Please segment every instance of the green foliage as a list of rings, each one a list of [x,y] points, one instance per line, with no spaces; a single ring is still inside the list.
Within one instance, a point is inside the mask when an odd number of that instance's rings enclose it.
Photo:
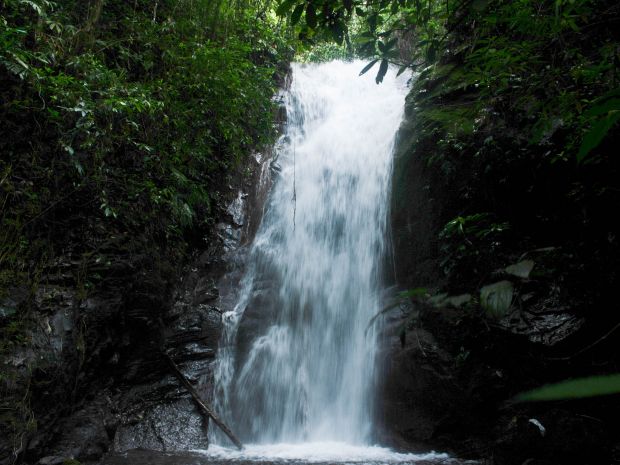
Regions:
[[[568,380],[557,383],[544,386],[521,394],[517,396],[516,400],[524,402],[561,400],[570,399],[577,399],[616,394],[620,394],[620,374],[611,374],[613,375],[595,376]]]
[[[9,0],[3,2],[0,20],[0,70],[5,85],[2,94],[2,160],[0,164],[3,248],[0,254],[1,269],[16,269],[20,250],[31,249],[30,227],[43,224],[74,204],[88,205],[95,217],[118,230],[149,230],[169,238],[182,236],[211,223],[212,203],[226,174],[233,170],[252,148],[268,142],[273,138],[271,97],[275,89],[274,77],[280,63],[289,58],[290,48],[275,20],[268,15],[268,3],[242,7],[222,2],[158,2],[154,6],[147,2],[94,2],[89,10],[68,0],[58,2]],[[264,16],[264,21],[255,22],[257,11]]]
[[[436,98],[460,89],[474,92],[476,97],[457,109],[449,107],[428,108],[424,116],[446,125],[448,131],[463,129],[470,133],[486,116],[482,113],[500,102],[522,117],[523,134],[535,143],[546,142],[560,128],[568,134],[561,157],[569,154],[581,161],[600,144],[620,117],[617,106],[595,116],[601,102],[613,103],[619,58],[613,35],[616,8],[612,2],[590,0],[543,2],[532,0],[463,1],[443,0],[422,1],[414,0],[371,1],[355,0],[344,2],[333,0],[283,0],[276,11],[282,16],[287,16],[302,40],[313,42],[330,38],[339,44],[345,42],[353,54],[371,58],[361,75],[379,63],[376,82],[381,83],[389,62],[399,66],[402,73],[409,68],[420,73],[419,78],[443,76],[446,81],[427,94],[426,98]],[[451,62],[459,65],[447,72],[443,68]],[[589,112],[583,112],[590,104],[595,105]]]
[[[63,275],[74,281],[78,300],[103,286],[124,266],[137,273],[163,256],[171,263],[180,262],[188,244],[206,240],[221,210],[221,196],[249,153],[274,140],[274,93],[292,53],[288,32],[272,13],[269,0],[246,2],[198,0],[170,0],[150,1],[101,0],[1,0],[0,5],[0,255],[0,357],[28,344],[34,298],[40,281],[55,274],[59,255],[68,263]],[[3,384],[2,400],[25,399],[23,407],[3,410],[2,428],[16,444],[25,441],[34,424],[28,405],[27,372]],[[84,359],[88,343],[81,332],[76,334],[79,356]],[[11,299],[17,294],[26,296],[17,305]],[[114,264],[107,257],[127,262]]]
[[[591,127],[584,136],[577,156],[578,161],[582,161],[590,152],[598,147],[606,136],[610,129],[614,127],[620,119],[620,89],[616,89],[594,101],[590,109],[584,113],[584,119],[591,121]]]
[[[479,213],[462,217],[457,217],[447,223],[439,234],[442,256],[441,267],[447,275],[454,273],[474,272],[478,269],[488,269],[510,228],[510,223],[496,221],[490,213]]]

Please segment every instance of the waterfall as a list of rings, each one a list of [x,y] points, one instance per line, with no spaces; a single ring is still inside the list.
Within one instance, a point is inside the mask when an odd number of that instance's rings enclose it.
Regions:
[[[387,215],[393,139],[403,115],[406,77],[395,78],[391,69],[381,85],[375,85],[373,72],[357,77],[364,62],[337,62],[293,66],[292,83],[284,98],[289,122],[276,150],[280,173],[273,186],[263,219],[252,245],[236,308],[224,315],[224,329],[215,369],[215,407],[244,442],[263,444],[336,441],[359,445],[370,444],[375,407],[377,334],[368,322],[381,306],[380,296],[384,283],[387,248]],[[226,443],[213,430],[214,443]]]

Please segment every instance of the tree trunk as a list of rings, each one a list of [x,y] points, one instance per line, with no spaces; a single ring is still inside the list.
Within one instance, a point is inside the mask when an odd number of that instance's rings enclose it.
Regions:
[[[217,426],[223,431],[239,450],[243,450],[243,445],[230,429],[220,420],[206,403],[204,403],[199,394],[191,384],[187,378],[183,375],[169,355],[162,351],[163,356],[167,361],[171,369],[175,375],[191,395],[202,414],[210,417]]]

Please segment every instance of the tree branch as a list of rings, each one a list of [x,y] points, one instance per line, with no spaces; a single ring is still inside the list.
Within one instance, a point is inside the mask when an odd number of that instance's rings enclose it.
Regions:
[[[240,441],[228,427],[228,426],[221,421],[204,401],[203,401],[198,393],[186,377],[182,373],[169,355],[164,352],[162,352],[163,357],[165,358],[174,374],[181,383],[190,394],[194,401],[201,411],[203,415],[210,417],[213,421],[227,436],[235,445],[240,451],[244,448]]]

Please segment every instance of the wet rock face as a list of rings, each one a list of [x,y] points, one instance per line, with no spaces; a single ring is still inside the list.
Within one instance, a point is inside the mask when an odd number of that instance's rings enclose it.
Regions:
[[[597,399],[566,402],[521,404],[510,401],[519,393],[542,384],[546,375],[561,379],[569,377],[570,364],[566,361],[550,362],[542,355],[546,347],[539,342],[532,342],[526,335],[516,334],[499,324],[491,325],[461,310],[445,308],[424,308],[406,335],[405,344],[401,346],[399,331],[405,316],[394,316],[386,326],[380,360],[384,369],[381,403],[382,414],[382,440],[404,449],[449,451],[462,458],[488,458],[493,465],[533,465],[600,464],[609,463],[613,443],[617,404],[613,399]]]
[[[116,396],[119,423],[113,438],[113,450],[120,452],[136,448],[160,450],[204,448],[208,443],[205,424],[189,396],[170,372],[160,353],[160,347],[153,347],[151,356],[136,360],[125,374],[125,380],[129,385]],[[190,381],[194,383],[205,401],[210,402],[211,370],[219,336],[220,314],[214,304],[219,294],[207,269],[196,266],[184,276],[176,290],[172,305],[163,313],[160,337],[163,341],[163,349],[175,359],[180,369]]]
[[[258,288],[254,289],[242,316],[239,325],[236,344],[238,356],[236,362],[239,368],[243,366],[249,353],[253,343],[258,337],[265,334],[274,317],[277,309],[281,308],[280,301],[277,291],[272,288],[268,287]],[[270,281],[263,281],[264,284]]]
[[[92,360],[103,360],[110,345],[116,338],[112,337],[113,328],[103,329],[100,323],[116,316],[122,300],[117,296],[101,296],[84,299],[68,279],[65,274],[50,273],[48,280],[39,286],[29,306],[30,310],[26,335],[27,345],[15,348],[2,362],[2,397],[4,413],[14,413],[13,422],[5,431],[3,423],[0,438],[0,464],[13,463],[18,454],[33,462],[45,452],[54,452],[47,446],[52,443],[56,450],[65,450],[67,456],[75,454],[92,458],[108,451],[110,438],[105,425],[109,417],[109,409],[104,399],[96,400],[87,408],[74,404],[81,392],[87,389],[88,378],[93,374],[88,364]],[[15,289],[12,300],[18,305],[26,305],[27,290]],[[71,269],[71,259],[65,261],[57,260],[55,265],[62,269]],[[102,373],[107,372],[106,362],[99,366]],[[105,386],[109,380],[103,379],[101,388]]]
[[[0,434],[0,465],[9,465],[18,454],[29,463],[54,464],[76,459],[83,463],[98,461],[105,453],[147,448],[161,451],[206,448],[208,444],[207,425],[161,355],[162,348],[170,355],[207,403],[212,401],[212,370],[220,334],[222,312],[234,305],[245,254],[243,246],[252,240],[271,182],[271,151],[247,158],[248,167],[230,182],[229,194],[218,208],[220,220],[200,250],[196,250],[184,268],[161,255],[157,246],[118,236],[118,244],[98,246],[106,265],[99,273],[102,284],[87,292],[76,280],[83,263],[69,256],[58,258],[44,276],[30,311],[34,322],[28,334],[29,343],[12,351],[2,362],[2,372],[11,374],[1,388],[16,399],[28,399],[28,405],[17,405],[24,430],[12,442],[4,433]],[[26,305],[30,290],[14,289],[11,294],[0,302],[0,319],[11,317],[20,305]]]
[[[242,246],[252,241],[254,231],[251,221],[259,221],[256,210],[260,212],[271,183],[264,173],[269,171],[271,152],[250,158],[252,176],[231,186],[229,202],[223,210],[225,214],[215,229],[215,239],[207,250],[202,251],[189,266],[177,286],[171,304],[162,315],[162,337],[164,350],[174,359],[182,373],[192,382],[203,399],[210,404],[212,400],[214,363],[221,330],[221,315],[233,308],[247,250]],[[135,378],[135,383],[118,397],[119,425],[114,435],[113,450],[119,452],[139,448],[163,451],[178,450],[203,449],[208,446],[207,424],[194,405],[189,395],[169,372],[165,365],[158,365],[151,374],[142,373]],[[141,360],[140,367],[146,366]],[[158,364],[163,360],[158,356]]]
[[[513,237],[514,243],[499,246],[491,260],[462,270],[442,272],[442,259],[450,259],[439,238],[446,222],[477,210],[473,199],[458,196],[460,192],[472,192],[463,186],[476,181],[463,157],[458,157],[457,176],[447,176],[435,159],[448,156],[431,136],[423,136],[416,126],[416,94],[408,96],[406,117],[395,145],[390,218],[392,232],[395,281],[400,289],[426,288],[432,293],[439,288],[456,296],[465,292],[474,298],[459,308],[446,304],[440,308],[420,305],[421,315],[408,330],[405,346],[400,347],[398,323],[388,322],[381,357],[385,370],[381,399],[383,410],[384,436],[402,447],[422,447],[453,451],[464,457],[486,457],[496,465],[595,464],[610,463],[611,450],[620,450],[620,439],[611,445],[607,438],[620,438],[620,429],[617,425],[620,404],[601,398],[589,402],[573,401],[562,403],[563,413],[557,413],[557,405],[549,403],[517,404],[510,401],[518,394],[547,383],[576,377],[618,371],[617,339],[604,337],[617,322],[596,319],[609,307],[602,296],[608,291],[599,284],[605,272],[592,273],[596,281],[590,284],[579,257],[570,244],[550,247],[541,243],[529,248],[529,231],[519,231],[524,237]],[[508,281],[511,291],[506,308],[495,316],[481,302],[481,289]],[[536,420],[546,428],[544,438],[535,423],[528,420]],[[532,266],[524,270],[526,261]]]
[[[105,401],[95,403],[74,413],[71,417],[62,420],[58,430],[62,433],[58,435],[57,442],[54,447],[63,457],[81,457],[81,461],[87,461],[96,460],[109,450],[110,436],[108,433],[108,428],[114,421],[109,413],[108,406]]]
[[[408,97],[405,120],[398,131],[395,148],[390,211],[390,220],[394,250],[395,278],[400,285],[409,287],[434,286],[441,284],[442,276],[437,258],[438,244],[437,233],[449,218],[449,208],[451,201],[458,191],[455,185],[454,190],[437,188],[443,186],[440,172],[427,164],[426,160],[418,154],[426,152],[424,147],[413,149],[419,144],[413,111],[413,106]]]
[[[191,399],[179,397],[166,404],[157,403],[137,414],[132,418],[127,418],[124,424],[119,427],[114,438],[113,450],[121,452],[138,448],[161,451],[176,450],[187,450],[204,447],[207,442],[203,420],[195,411]]]
[[[520,465],[524,463],[543,464],[597,464],[610,463],[611,458],[608,453],[610,442],[610,438],[602,423],[592,418],[588,418],[563,409],[552,408],[534,418],[523,415],[516,415],[507,420],[498,431],[499,437],[493,449],[495,464],[500,465]]]
[[[400,339],[395,333],[401,322],[396,319],[388,326],[385,344],[379,358],[383,373],[382,381],[383,385],[382,401],[380,408],[382,414],[383,440],[398,447],[423,447],[431,442],[447,411],[454,408],[462,394],[456,385],[452,371],[452,357],[439,347],[431,333],[422,329],[418,329],[409,334],[409,339],[403,347]]]

